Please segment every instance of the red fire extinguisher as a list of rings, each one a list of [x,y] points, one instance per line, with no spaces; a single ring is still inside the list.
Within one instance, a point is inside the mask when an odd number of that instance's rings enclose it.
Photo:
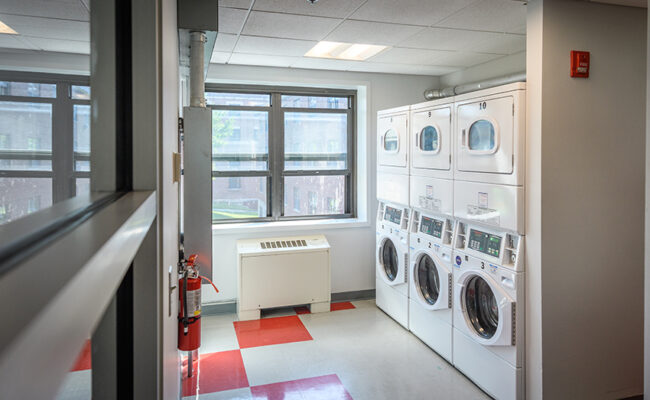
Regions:
[[[218,292],[216,286],[208,279],[199,275],[198,267],[196,263],[197,254],[193,254],[187,260],[181,259],[180,265],[181,269],[180,273],[179,286],[181,289],[179,293],[180,300],[178,332],[178,349],[184,351],[188,351],[188,376],[192,377],[192,353],[200,347],[201,339],[201,279],[207,280],[214,288]]]

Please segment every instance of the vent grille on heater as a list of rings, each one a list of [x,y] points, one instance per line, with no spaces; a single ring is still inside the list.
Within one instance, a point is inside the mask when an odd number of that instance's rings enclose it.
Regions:
[[[286,248],[293,248],[306,247],[307,245],[306,240],[299,240],[265,241],[259,243],[262,249]]]

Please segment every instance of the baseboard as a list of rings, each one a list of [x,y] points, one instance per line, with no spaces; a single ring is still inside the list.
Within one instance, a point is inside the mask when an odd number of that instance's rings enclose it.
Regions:
[[[369,290],[349,291],[347,292],[331,293],[331,300],[335,302],[342,301],[362,300],[375,298],[375,289],[367,289]],[[229,302],[224,302],[204,304],[202,306],[202,315],[214,315],[234,313],[236,312],[236,307],[237,303],[234,301]]]

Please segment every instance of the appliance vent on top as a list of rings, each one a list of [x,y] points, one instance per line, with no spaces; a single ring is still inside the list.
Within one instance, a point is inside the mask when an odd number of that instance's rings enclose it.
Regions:
[[[306,240],[283,240],[259,242],[262,249],[285,248],[289,248],[306,247],[307,245]]]

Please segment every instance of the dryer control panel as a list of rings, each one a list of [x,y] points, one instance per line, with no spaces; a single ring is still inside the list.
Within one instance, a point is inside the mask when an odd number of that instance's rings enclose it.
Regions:
[[[498,231],[476,225],[469,224],[462,221],[457,221],[453,243],[453,249],[484,260],[516,270],[523,270],[524,261],[523,252],[524,247],[523,244],[524,237],[512,232]]]

